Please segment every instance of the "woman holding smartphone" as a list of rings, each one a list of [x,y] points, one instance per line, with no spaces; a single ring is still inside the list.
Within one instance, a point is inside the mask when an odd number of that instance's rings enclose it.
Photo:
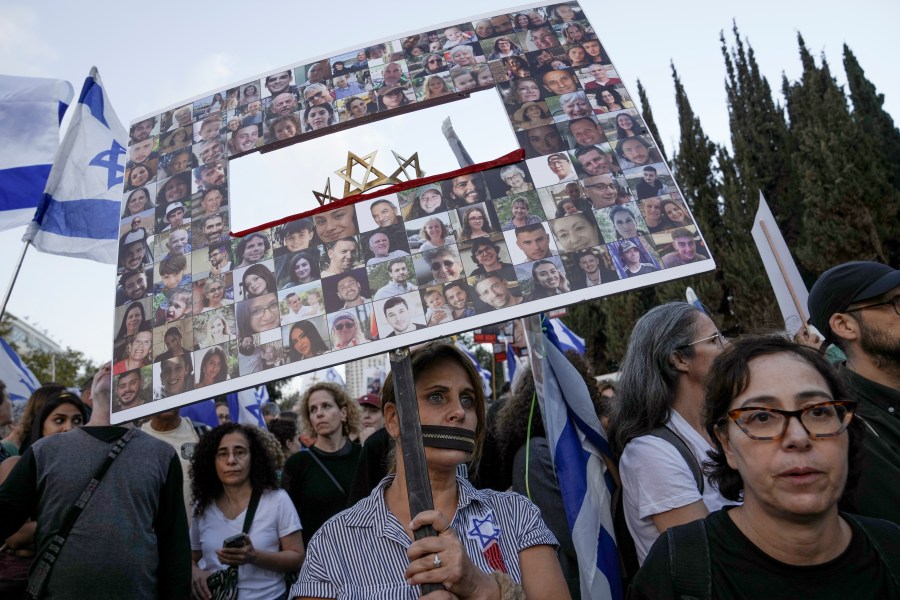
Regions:
[[[297,573],[305,556],[299,517],[287,493],[278,487],[275,463],[256,428],[234,423],[224,423],[205,435],[197,445],[191,462],[192,492],[194,502],[193,517],[190,533],[192,556],[192,599],[197,600],[210,600],[218,581],[226,579],[221,571],[231,568],[237,569],[237,587],[239,600],[266,600],[282,597],[286,591],[284,573]]]

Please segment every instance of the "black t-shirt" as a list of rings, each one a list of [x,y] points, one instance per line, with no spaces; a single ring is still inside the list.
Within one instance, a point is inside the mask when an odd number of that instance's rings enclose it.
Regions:
[[[826,563],[812,566],[792,566],[773,559],[753,544],[738,528],[727,514],[728,508],[711,513],[705,520],[711,560],[712,598],[745,599],[807,598],[824,599],[877,599],[900,598],[900,591],[893,585],[890,575],[864,531],[851,522],[852,538],[846,550],[836,558]],[[661,535],[653,545],[629,592],[629,598],[661,600],[678,598],[673,590],[669,572],[669,549],[667,535]]]

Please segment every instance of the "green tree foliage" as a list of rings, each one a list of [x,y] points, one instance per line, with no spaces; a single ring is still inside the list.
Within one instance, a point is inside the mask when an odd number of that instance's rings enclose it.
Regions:
[[[653,115],[645,89],[639,79],[637,85],[638,94],[640,101],[642,114],[650,132],[653,136],[662,155],[664,160],[668,161],[664,146],[656,124]]]
[[[69,387],[79,387],[83,380],[97,371],[98,365],[88,358],[81,351],[66,347],[62,352],[54,353],[35,351],[20,354],[23,361],[41,383],[54,381]]]
[[[877,92],[875,85],[866,78],[863,70],[850,48],[845,44],[843,48],[844,58],[843,62],[853,107],[852,117],[858,128],[871,142],[876,150],[871,159],[881,161],[890,189],[868,195],[871,209],[876,217],[876,226],[890,263],[896,265],[900,260],[900,229],[897,224],[897,207],[899,199],[897,194],[900,189],[900,133],[889,113],[883,109],[884,95]]]
[[[874,211],[868,195],[889,189],[884,170],[877,168],[883,163],[872,159],[876,151],[872,140],[861,133],[848,108],[843,91],[836,83],[823,56],[819,67],[805,45],[801,35],[797,35],[803,72],[799,81],[791,83],[785,79],[783,86],[796,151],[793,162],[794,169],[800,178],[800,191],[803,204],[802,225],[796,255],[809,271],[821,272],[836,264],[852,260],[875,260],[887,262],[875,222],[882,215]],[[888,200],[882,196],[877,203]]]

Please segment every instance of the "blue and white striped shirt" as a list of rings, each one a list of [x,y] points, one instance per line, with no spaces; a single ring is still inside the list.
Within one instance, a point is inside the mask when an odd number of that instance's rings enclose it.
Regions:
[[[404,573],[409,563],[406,552],[411,543],[403,527],[386,506],[384,492],[393,479],[392,475],[382,480],[369,497],[333,517],[322,526],[310,541],[299,579],[292,587],[289,598],[308,597],[372,600],[417,599],[421,593],[417,586],[410,586],[405,582]],[[481,550],[491,538],[498,541],[508,573],[515,581],[521,581],[519,552],[532,546],[547,545],[558,547],[557,540],[543,522],[538,507],[517,493],[475,489],[467,480],[457,477],[459,504],[451,525],[461,540],[471,561],[484,572],[493,571]]]

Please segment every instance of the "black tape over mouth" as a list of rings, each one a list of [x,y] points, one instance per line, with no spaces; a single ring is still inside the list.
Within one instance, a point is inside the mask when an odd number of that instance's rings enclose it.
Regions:
[[[423,446],[427,447],[459,450],[474,454],[475,448],[475,433],[469,429],[454,427],[427,425],[421,425]]]

